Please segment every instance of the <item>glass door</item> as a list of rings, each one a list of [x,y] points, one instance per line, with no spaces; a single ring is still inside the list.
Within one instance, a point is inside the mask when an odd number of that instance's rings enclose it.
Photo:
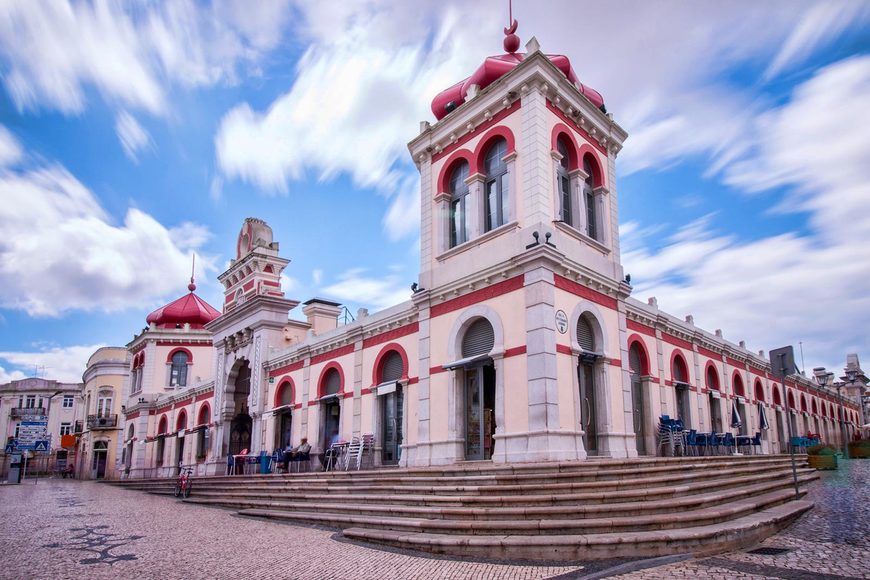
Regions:
[[[482,460],[484,457],[482,441],[483,425],[482,391],[481,386],[481,369],[467,369],[465,373],[466,386],[465,390],[466,398],[466,446],[465,459],[470,460]]]
[[[581,413],[581,426],[584,431],[583,440],[585,449],[589,455],[597,455],[598,451],[597,440],[597,419],[594,382],[594,363],[585,362],[581,362],[578,368],[580,391]]]
[[[403,398],[403,393],[401,385],[397,385],[396,390],[381,396],[383,424],[383,434],[382,463],[386,465],[397,464],[400,458],[400,446],[402,442]]]
[[[639,375],[633,375],[631,384],[632,402],[633,427],[635,435],[636,449],[638,455],[647,455],[645,436],[645,423],[643,409],[643,386]]]

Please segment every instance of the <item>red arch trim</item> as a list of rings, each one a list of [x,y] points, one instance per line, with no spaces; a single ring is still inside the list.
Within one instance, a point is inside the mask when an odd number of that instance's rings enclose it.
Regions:
[[[325,383],[325,379],[330,369],[336,369],[339,374],[341,386],[338,395],[343,396],[345,392],[345,377],[341,366],[336,362],[329,362],[322,370],[318,382],[318,387],[317,391],[318,395],[318,399],[324,396]]]
[[[180,351],[186,353],[188,356],[188,364],[193,364],[193,357],[192,353],[189,349],[182,347],[177,347],[172,349],[167,356],[166,362],[171,364],[173,355]]]
[[[708,360],[705,366],[704,379],[706,387],[711,390],[720,390],[719,377],[719,371],[717,366],[713,362]],[[714,379],[713,384],[710,384],[709,377],[711,376],[709,372],[712,367],[713,371],[712,375]]]
[[[580,157],[579,152],[580,148],[574,135],[568,126],[562,123],[557,123],[553,128],[551,135],[551,147],[552,151],[558,151],[557,143],[560,136],[564,136],[568,142],[569,168],[572,171],[580,167]]]
[[[584,160],[589,159],[592,170],[592,174],[594,187],[605,186],[604,173],[600,164],[599,159],[594,149],[589,145],[584,143],[579,149],[578,153],[581,159]]]
[[[210,407],[208,403],[204,402],[200,407],[198,414],[197,425],[205,425],[209,424],[210,411]]]
[[[648,376],[651,374],[650,369],[648,352],[645,343],[640,335],[636,334],[631,334],[628,339],[628,344],[629,352],[633,344],[637,343],[639,347],[641,356],[641,372],[642,376]]]
[[[811,408],[812,412],[814,415],[818,415],[818,406],[816,400],[813,398],[811,402]]]
[[[805,395],[801,394],[800,398],[801,404],[801,411],[805,412],[808,411],[807,401]]]
[[[499,138],[505,138],[506,144],[507,154],[515,152],[515,139],[511,130],[502,125],[491,128],[478,143],[473,154],[475,162],[472,166],[477,173],[484,174],[486,170],[484,166],[485,162],[484,156],[487,150],[492,143]]]
[[[795,404],[794,391],[790,390],[787,391],[788,402],[790,409],[795,411],[797,410]]]
[[[158,435],[161,434],[166,433],[168,428],[168,419],[165,414],[160,417],[158,424]]]
[[[762,382],[758,379],[756,379],[754,388],[756,400],[763,402],[765,401],[765,397]]]
[[[733,394],[737,396],[746,397],[746,391],[744,383],[741,375],[739,370],[734,370],[732,374],[732,384]]]
[[[438,181],[438,191],[435,192],[435,195],[448,192],[448,183],[452,172],[460,160],[466,161],[469,165],[469,171],[471,175],[471,168],[477,167],[472,152],[466,149],[459,149],[450,155],[447,160],[442,166]]]
[[[409,373],[409,366],[407,353],[400,344],[393,342],[383,346],[376,358],[373,368],[372,385],[376,385],[380,383],[380,378],[382,367],[384,360],[389,353],[394,351],[398,353],[402,359],[403,371],[402,380],[407,380]]]
[[[691,376],[685,355],[683,354],[681,350],[674,348],[671,354],[669,369],[671,374],[672,381],[676,381],[674,370],[675,364],[678,358],[682,360],[683,365],[686,372],[686,381],[691,385]]]
[[[182,409],[179,413],[176,420],[176,431],[187,428],[187,415],[186,410]]]
[[[283,378],[276,389],[274,398],[273,407],[277,407],[280,406],[280,401],[283,397],[284,389],[291,388],[291,404],[295,402],[295,388],[292,379],[288,378]]]

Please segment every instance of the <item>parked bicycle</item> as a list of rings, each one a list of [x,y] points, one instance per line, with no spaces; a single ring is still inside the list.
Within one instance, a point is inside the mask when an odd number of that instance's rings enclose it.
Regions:
[[[193,468],[187,467],[185,468],[181,468],[174,490],[174,496],[178,497],[182,496],[187,499],[190,495],[192,486],[191,476],[193,472]]]

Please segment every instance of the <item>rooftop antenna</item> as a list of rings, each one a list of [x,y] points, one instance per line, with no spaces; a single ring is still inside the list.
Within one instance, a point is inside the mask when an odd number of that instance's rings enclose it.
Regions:
[[[195,292],[196,288],[194,277],[195,267],[195,252],[192,255],[192,264],[190,282],[188,288],[190,292]]]

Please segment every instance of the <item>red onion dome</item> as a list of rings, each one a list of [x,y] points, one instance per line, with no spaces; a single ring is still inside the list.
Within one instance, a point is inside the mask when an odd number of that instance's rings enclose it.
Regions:
[[[192,292],[196,285],[191,283],[192,288],[190,293],[152,312],[146,317],[146,321],[149,325],[153,323],[160,328],[177,328],[187,324],[192,328],[199,328],[219,317],[221,313]]]

